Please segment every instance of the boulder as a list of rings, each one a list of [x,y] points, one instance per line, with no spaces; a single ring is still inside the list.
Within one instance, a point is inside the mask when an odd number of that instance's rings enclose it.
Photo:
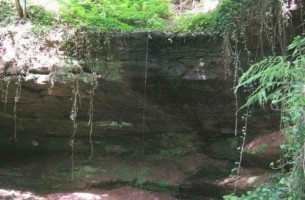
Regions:
[[[252,140],[246,144],[244,148],[243,159],[243,165],[248,166],[260,167],[265,168],[270,168],[271,161],[272,162],[276,164],[281,159],[281,155],[282,151],[280,147],[281,143],[282,145],[284,141],[284,136],[282,132],[271,132],[273,133],[269,133],[257,136]]]

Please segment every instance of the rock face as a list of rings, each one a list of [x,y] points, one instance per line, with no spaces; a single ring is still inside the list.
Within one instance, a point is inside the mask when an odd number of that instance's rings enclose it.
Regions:
[[[253,188],[258,186],[265,182],[270,182],[270,174],[276,172],[275,168],[282,162],[281,158],[283,153],[280,148],[280,145],[285,143],[283,133],[279,132],[272,132],[259,135],[250,140],[244,147],[242,163],[242,167],[239,172],[239,176],[237,177],[224,179],[218,184],[222,186],[242,188]]]
[[[284,142],[284,137],[283,133],[279,132],[275,132],[271,133],[265,134],[258,136],[248,143],[245,147],[244,159],[245,165],[252,166],[270,168],[270,163],[274,162],[276,166],[277,165],[276,163],[280,160],[282,151],[281,150],[280,145],[285,143]]]
[[[200,196],[221,198],[223,190],[217,186],[219,180],[228,175],[236,155],[237,140],[233,138],[235,118],[235,101],[231,90],[233,81],[228,78],[222,64],[220,42],[202,34],[193,35],[169,34],[158,32],[147,33],[143,32],[108,35],[104,33],[84,31],[62,31],[61,35],[68,40],[63,40],[51,34],[42,38],[37,38],[25,31],[21,32],[11,29],[2,32],[0,51],[2,56],[0,60],[0,74],[2,78],[0,88],[2,100],[0,107],[0,155],[5,157],[5,163],[13,162],[16,171],[12,173],[4,163],[0,175],[9,176],[13,173],[13,179],[2,181],[7,186],[15,186],[28,188],[32,185],[43,190],[47,188],[52,190],[78,188],[80,189],[126,185],[141,186],[151,189],[167,188],[171,194],[179,196],[179,186],[188,200],[187,192]],[[260,129],[270,129],[270,124],[260,125]],[[44,160],[34,164],[30,162],[32,158]],[[72,172],[74,177],[74,183],[68,182]],[[23,41],[24,45],[9,41]],[[16,57],[9,57],[9,49]],[[206,180],[194,178],[198,174]],[[197,191],[190,189],[195,184]],[[43,44],[38,49],[37,44]],[[34,176],[38,179],[28,179]],[[14,158],[20,161],[15,163]]]
[[[189,132],[197,129],[203,136],[210,135],[220,135],[222,129],[230,129],[234,127],[232,122],[234,99],[231,93],[231,81],[225,78],[225,71],[221,63],[221,52],[219,43],[205,35],[167,35],[163,33],[155,32],[153,33],[144,33],[124,34],[113,36],[107,41],[107,35],[99,34],[91,36],[87,33],[76,33],[76,39],[61,46],[57,40],[52,42],[47,36],[47,44],[51,42],[53,48],[64,49],[66,53],[61,51],[60,55],[69,55],[71,62],[55,62],[48,66],[40,66],[36,63],[23,59],[24,66],[20,66],[17,60],[5,61],[1,67],[3,75],[17,75],[22,76],[22,80],[18,81],[16,76],[7,77],[1,81],[2,95],[2,106],[1,122],[2,130],[8,134],[14,131],[14,106],[17,114],[16,119],[17,134],[21,137],[30,134],[39,137],[44,135],[61,136],[69,137],[72,131],[71,112],[74,100],[77,100],[77,110],[78,135],[87,135],[89,130],[87,126],[89,119],[88,112],[93,105],[93,132],[96,137],[114,132],[139,134],[144,130],[148,132]],[[17,88],[21,89],[18,101],[15,106],[16,92]],[[19,66],[21,70],[14,72],[10,70],[13,66]],[[85,36],[88,44],[80,41]],[[96,87],[92,99],[93,83]],[[1,49],[7,49],[4,45]],[[87,47],[92,44],[97,45]],[[5,53],[2,57],[7,57]],[[143,127],[143,117],[145,118]]]

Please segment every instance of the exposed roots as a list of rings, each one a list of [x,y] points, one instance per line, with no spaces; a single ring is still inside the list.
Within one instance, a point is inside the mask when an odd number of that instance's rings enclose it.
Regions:
[[[22,80],[21,75],[18,75],[18,78],[16,84],[16,92],[14,100],[14,111],[13,109],[14,117],[14,138],[15,142],[18,142],[17,137],[17,105],[20,99],[21,95],[21,87],[22,89],[21,82]]]
[[[97,78],[98,78],[95,74],[92,78],[92,87],[90,91],[90,97],[89,111],[88,113],[89,117],[88,126],[90,127],[89,138],[91,151],[90,149],[90,157],[88,158],[92,159],[93,155],[94,148],[92,140],[93,126],[94,108],[94,103],[93,105],[95,90],[96,90],[98,86],[98,82]]]
[[[81,102],[80,99],[81,99],[79,91],[79,83],[77,75],[74,80],[74,84],[72,92],[73,96],[73,103],[70,115],[70,118],[73,122],[73,131],[72,135],[70,139],[71,153],[71,179],[73,182],[74,178],[74,155],[75,141],[75,137],[77,130],[78,125],[77,122],[77,118],[79,106]]]

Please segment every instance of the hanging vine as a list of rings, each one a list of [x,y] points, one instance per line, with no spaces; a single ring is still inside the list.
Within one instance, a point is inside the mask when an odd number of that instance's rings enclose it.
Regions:
[[[21,82],[22,80],[21,75],[18,75],[16,85],[16,91],[14,101],[14,107],[13,111],[14,115],[14,138],[15,142],[18,142],[17,137],[17,105],[20,99],[21,95],[21,87],[22,89]]]
[[[235,89],[235,93],[239,88],[250,88],[250,93],[246,100],[245,105],[241,108],[245,108],[254,104],[258,104],[262,106],[269,104],[274,108],[281,111],[281,127],[285,137],[285,143],[280,146],[284,152],[284,158],[286,163],[278,163],[291,166],[289,171],[281,174],[277,182],[273,185],[266,185],[248,193],[248,196],[244,195],[240,199],[257,199],[262,196],[274,199],[305,199],[304,191],[305,179],[305,167],[304,140],[305,136],[304,111],[305,94],[304,85],[304,71],[305,61],[304,57],[305,47],[305,42],[304,35],[295,37],[293,42],[288,47],[287,52],[290,51],[290,56],[275,56],[269,57],[251,66],[239,79],[238,84]]]
[[[242,144],[240,148],[239,147],[239,152],[240,154],[237,168],[236,179],[234,180],[237,180],[240,176],[242,171],[241,166],[243,158],[244,148],[246,140],[247,130],[249,114],[249,107],[247,107],[247,109],[246,114],[241,118],[244,120],[244,124],[245,123],[243,128],[242,129]],[[234,187],[234,194],[236,194],[237,186],[237,181],[235,181]]]
[[[74,158],[75,142],[75,138],[77,131],[78,126],[77,121],[77,117],[79,108],[81,104],[81,98],[79,90],[79,82],[78,77],[77,75],[74,79],[74,83],[72,91],[73,98],[73,102],[70,114],[70,118],[73,122],[73,132],[71,137],[70,138],[71,154],[71,180],[74,180]]]
[[[265,91],[262,86],[255,83],[277,79],[276,76],[281,77],[292,73],[281,70],[279,75],[272,74],[268,74],[267,66],[271,69],[273,64],[277,69],[277,61],[271,59],[269,63],[263,62],[253,67],[252,65],[266,56],[277,55],[287,56],[287,46],[290,40],[293,36],[292,32],[288,34],[289,28],[292,28],[291,17],[285,1],[277,0],[240,1],[232,1],[228,0],[223,3],[224,8],[219,8],[218,16],[208,24],[212,27],[208,30],[212,30],[217,34],[217,30],[223,29],[222,33],[223,41],[224,64],[228,75],[232,75],[234,82],[234,88],[239,88],[243,85],[242,89],[251,94],[248,99],[246,105],[251,106],[249,102],[257,101],[261,104],[268,99],[276,98],[280,96],[268,96],[267,88]],[[243,138],[241,146],[239,147],[240,153],[236,177],[240,175],[247,128],[248,108],[245,114],[240,114],[242,111],[239,104],[239,98],[241,90],[235,90],[235,105],[236,109],[235,130],[235,135],[241,132]],[[304,162],[304,146],[300,145],[299,161],[298,165],[300,169],[304,169],[305,167],[300,167]],[[287,192],[287,188],[286,181],[282,181],[278,186],[284,191],[271,195],[281,195]],[[239,116],[238,115],[242,116],[245,121],[245,125],[240,131],[238,130]],[[282,82],[276,82],[267,86],[267,87],[273,86],[269,91],[270,92],[281,86]],[[222,16],[224,9],[230,14],[230,10],[236,13],[227,19]],[[239,78],[246,70],[251,65],[250,72],[246,72],[242,77],[248,76],[248,81],[244,78],[238,81]],[[240,199],[254,199],[259,196],[251,196],[248,197],[244,196]],[[247,57],[247,62],[240,63],[240,57]],[[227,4],[239,4],[240,8],[237,6],[224,6]],[[259,67],[265,70],[265,75],[260,73]],[[266,186],[269,195],[272,193],[270,188]],[[303,181],[298,181],[294,178],[293,182],[303,183]],[[280,98],[285,99],[287,94],[283,94]],[[255,71],[251,70],[251,68],[255,68],[258,75],[255,75]],[[261,190],[258,189],[257,195],[261,195]],[[299,172],[302,170],[291,170],[294,172]],[[287,118],[287,113],[284,113],[285,117],[281,119]],[[235,193],[237,181],[235,184],[234,194]],[[295,178],[297,173],[292,173]],[[269,78],[262,79],[268,76],[272,76]],[[285,127],[290,126],[285,123]],[[298,198],[302,195],[297,194]],[[249,76],[251,72],[253,77]],[[302,189],[304,187],[295,187]],[[287,101],[283,104],[287,105]],[[282,167],[286,164],[282,163]],[[239,199],[234,197],[231,199]]]
[[[90,157],[88,158],[92,159],[93,155],[94,148],[92,140],[93,126],[94,108],[94,104],[93,104],[95,92],[96,88],[97,90],[98,84],[98,78],[96,74],[93,74],[92,78],[92,82],[91,83],[92,87],[89,93],[90,100],[89,105],[89,109],[88,113],[89,117],[88,125],[90,128],[89,136],[90,148]]]
[[[4,84],[3,86],[4,90],[2,92],[2,101],[4,105],[4,112],[6,112],[6,107],[8,99],[9,86],[10,86],[11,81],[11,77],[6,77],[2,79],[4,81],[3,85]]]
[[[52,94],[55,83],[56,78],[57,68],[56,66],[52,66],[51,71],[49,76],[50,78],[50,84],[51,84],[49,88],[48,89],[48,94],[50,95]]]

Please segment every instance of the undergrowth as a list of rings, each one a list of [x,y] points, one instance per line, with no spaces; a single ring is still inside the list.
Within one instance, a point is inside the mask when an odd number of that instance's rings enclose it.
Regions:
[[[287,178],[284,177],[276,181],[275,179],[272,183],[273,184],[263,184],[259,187],[255,188],[253,191],[249,191],[239,197],[238,197],[234,195],[228,195],[224,196],[224,200],[276,200],[290,200],[294,199],[290,196],[291,192],[291,188],[287,187]]]
[[[89,26],[90,27],[97,27],[103,30],[116,30],[121,31],[144,30],[154,30],[165,29],[170,13],[170,0],[152,0],[148,1],[142,0],[135,1],[125,0],[108,0],[88,1],[90,0],[83,1],[71,0],[67,2],[62,2],[63,6],[61,10],[61,15],[63,22],[71,23],[77,27]]]
[[[227,30],[236,27],[237,17],[246,7],[245,3],[239,0],[237,1],[227,0],[222,1],[220,6],[216,8],[213,12],[209,13],[187,14],[182,15],[176,18],[176,30],[187,32],[202,31],[214,36],[224,36]]]
[[[12,19],[14,15],[13,9],[13,5],[10,3],[6,1],[0,1],[0,24],[4,23],[5,24],[11,22]]]
[[[27,18],[25,19],[19,19],[25,21],[30,21],[34,24],[33,31],[34,33],[38,34],[42,34],[47,32],[51,30],[59,23],[57,19],[56,18],[54,13],[45,9],[44,7],[35,5],[30,5],[32,6],[27,6]],[[18,16],[14,6],[13,3],[7,0],[3,0],[1,1],[0,2],[0,24],[6,25],[10,23],[17,22],[18,22]]]
[[[243,107],[247,107],[257,103],[262,106],[267,104],[271,104],[272,108],[281,112],[281,122],[282,130],[285,135],[286,142],[281,147],[284,152],[284,165],[292,166],[291,170],[283,175],[279,184],[269,185],[263,185],[255,190],[240,198],[233,196],[227,197],[227,199],[273,199],[275,194],[277,199],[304,199],[305,181],[305,145],[304,141],[305,135],[304,110],[305,102],[305,84],[304,79],[305,75],[304,71],[305,61],[305,40],[304,35],[296,37],[292,43],[288,47],[289,56],[276,56],[268,57],[250,67],[240,78],[235,90],[236,93],[239,89],[248,89],[250,93]]]
[[[224,198],[229,199],[304,199],[305,156],[304,111],[305,99],[304,79],[305,51],[305,42],[304,35],[296,37],[292,43],[287,47],[289,36],[287,31],[291,25],[291,19],[289,11],[285,10],[285,5],[283,1],[276,0],[256,1],[239,1],[225,0],[221,6],[209,15],[202,15],[193,16],[188,24],[184,24],[186,30],[203,30],[214,36],[219,36],[223,38],[223,48],[225,59],[225,66],[227,66],[229,75],[233,73],[236,99],[236,124],[238,124],[239,114],[243,108],[248,110],[252,105],[257,103],[263,106],[270,103],[273,109],[281,112],[281,128],[285,135],[286,143],[281,146],[285,153],[280,168],[284,171],[285,166],[292,166],[291,170],[281,175],[279,181],[271,184],[264,184],[253,191],[247,193],[240,197],[230,195]],[[239,91],[246,91],[250,94],[247,99],[245,104],[240,108],[239,101]],[[240,58],[241,54],[248,56],[248,60],[242,65],[253,65],[245,72],[246,67],[241,67]],[[241,145],[241,155],[238,168],[240,169],[241,165],[244,144]],[[239,175],[239,170],[237,170],[237,178]],[[241,73],[241,78],[237,78]],[[246,138],[246,133],[242,136]]]
[[[35,25],[33,28],[33,32],[37,34],[43,34],[53,29],[58,23],[58,22],[55,17],[55,14],[50,11],[47,11],[44,7],[40,6],[29,6],[28,9],[28,19]]]

